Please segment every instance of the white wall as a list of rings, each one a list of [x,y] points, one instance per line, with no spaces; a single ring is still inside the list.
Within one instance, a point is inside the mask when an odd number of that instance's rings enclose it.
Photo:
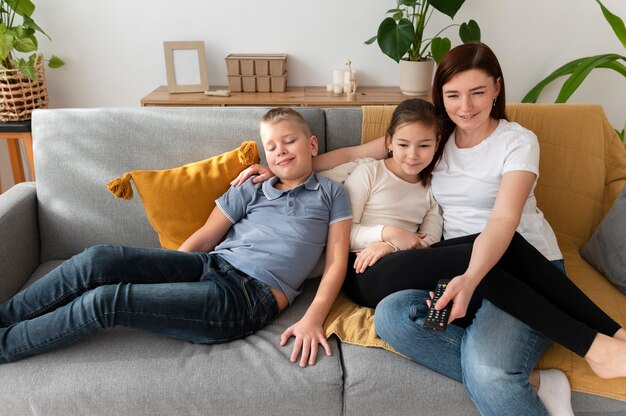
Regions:
[[[342,68],[346,59],[351,58],[361,85],[398,85],[398,65],[382,54],[376,45],[366,46],[362,42],[374,35],[385,11],[394,6],[395,1],[327,0],[308,2],[293,0],[234,0],[230,1],[182,0],[175,2],[160,0],[49,0],[37,2],[35,20],[52,38],[52,42],[41,37],[40,46],[45,55],[56,54],[66,61],[66,67],[47,71],[50,107],[138,106],[141,98],[158,86],[166,83],[162,42],[166,40],[204,40],[206,47],[210,85],[227,85],[224,57],[230,53],[287,53],[288,85],[324,85],[331,82],[333,68]],[[505,74],[508,102],[519,101],[534,84],[559,66],[572,59],[602,53],[626,53],[604,19],[596,2],[592,0],[468,0],[454,20],[459,22],[474,18],[481,26],[483,39],[498,55]],[[612,124],[621,129],[626,118],[626,80],[614,72],[595,70],[569,102],[597,102],[603,106]],[[11,184],[11,177],[6,175],[8,160],[4,144],[0,140],[0,172],[4,188]],[[626,21],[626,0],[604,0],[604,5]],[[447,17],[435,14],[430,23],[431,35],[450,21]],[[540,101],[549,102],[555,99],[560,82],[545,91]],[[456,29],[447,32],[456,44]]]

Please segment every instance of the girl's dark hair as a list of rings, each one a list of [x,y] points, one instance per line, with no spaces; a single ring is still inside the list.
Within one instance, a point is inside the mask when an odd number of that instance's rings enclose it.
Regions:
[[[386,132],[385,146],[399,127],[407,123],[420,123],[426,126],[433,128],[438,139],[437,148],[431,163],[420,172],[419,176],[420,180],[424,186],[428,185],[430,181],[434,167],[441,157],[447,137],[442,137],[441,122],[432,103],[416,98],[402,101],[395,109]]]
[[[491,49],[483,43],[477,42],[469,42],[471,43],[462,44],[450,50],[442,59],[437,68],[434,79],[432,91],[432,99],[436,109],[437,113],[441,115],[443,121],[442,130],[442,135],[447,138],[454,131],[455,125],[447,114],[444,106],[443,87],[452,77],[459,73],[473,69],[480,69],[496,80],[499,79],[500,87],[500,91],[491,112],[491,116],[496,119],[507,119],[505,109],[506,104],[505,91],[505,83],[501,68],[497,58]]]

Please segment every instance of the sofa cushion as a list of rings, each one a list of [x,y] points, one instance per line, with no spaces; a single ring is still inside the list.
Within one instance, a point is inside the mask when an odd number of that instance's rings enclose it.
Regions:
[[[381,349],[365,348],[347,344],[341,344],[345,378],[345,389],[344,393],[345,409],[343,415],[348,416],[377,415],[426,415],[433,416],[466,415],[480,415],[464,389],[462,384],[428,369],[408,359]]]
[[[623,292],[626,293],[626,186],[613,206],[596,230],[592,236],[581,249],[580,254],[604,275]]]
[[[174,168],[161,170],[135,170],[109,182],[107,187],[116,197],[128,200],[134,196],[130,182],[132,179],[139,194],[149,220],[158,235],[162,248],[175,250],[192,234],[204,224],[215,205],[215,200],[230,188],[230,183],[242,170],[259,161],[259,156],[255,141],[248,141],[243,143],[236,149],[208,159]]]
[[[342,411],[343,372],[336,340],[329,340],[334,356],[328,357],[322,350],[315,365],[303,368],[289,361],[293,340],[285,347],[279,346],[281,332],[300,319],[313,298],[319,280],[307,280],[301,296],[272,323],[262,330],[241,340],[212,346],[194,344],[134,330],[120,328],[108,329],[74,345],[3,366],[0,375],[2,390],[1,415],[119,415],[148,416],[195,415],[339,415]]]

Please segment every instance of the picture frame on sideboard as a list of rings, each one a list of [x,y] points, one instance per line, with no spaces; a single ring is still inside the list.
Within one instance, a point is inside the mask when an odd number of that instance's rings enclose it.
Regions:
[[[203,92],[208,89],[208,79],[204,41],[164,41],[164,50],[167,82],[168,92],[174,93]]]

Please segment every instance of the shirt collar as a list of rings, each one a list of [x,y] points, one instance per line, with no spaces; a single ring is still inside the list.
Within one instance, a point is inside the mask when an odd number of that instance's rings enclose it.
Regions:
[[[274,185],[278,182],[279,178],[276,176],[271,177],[268,181],[263,182],[262,187],[264,193],[267,198],[271,200],[278,198],[285,193],[297,188],[304,186],[304,188],[310,191],[313,191],[318,189],[320,185],[315,173],[312,173],[309,177],[304,183],[299,185],[295,188],[291,189],[280,190],[275,188]]]

